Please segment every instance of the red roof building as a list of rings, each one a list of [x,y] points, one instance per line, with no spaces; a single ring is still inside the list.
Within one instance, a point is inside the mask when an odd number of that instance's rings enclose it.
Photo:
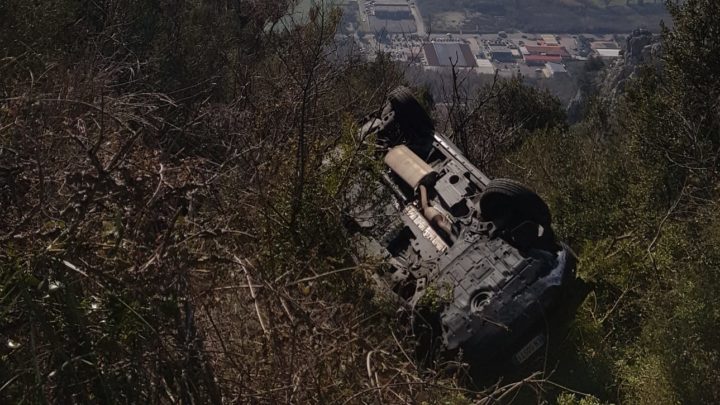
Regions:
[[[560,56],[567,59],[570,55],[565,47],[559,46],[526,46],[528,53],[532,55],[545,55]]]
[[[527,65],[545,65],[545,63],[561,63],[564,57],[557,55],[548,55],[531,54],[523,56]]]

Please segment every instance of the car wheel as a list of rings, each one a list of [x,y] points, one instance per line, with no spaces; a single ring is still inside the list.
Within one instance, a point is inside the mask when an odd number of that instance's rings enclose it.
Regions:
[[[388,96],[388,100],[396,119],[401,126],[421,131],[432,131],[434,126],[431,118],[413,94],[410,89],[404,86],[399,86],[390,92]]]
[[[520,223],[524,221],[531,221],[549,229],[551,221],[550,211],[546,203],[534,192],[517,181],[506,179],[494,179],[488,184],[480,198],[480,208],[482,217],[488,221],[502,220],[511,223]]]

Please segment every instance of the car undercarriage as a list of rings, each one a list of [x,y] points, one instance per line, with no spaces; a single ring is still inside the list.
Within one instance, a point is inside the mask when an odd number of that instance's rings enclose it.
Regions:
[[[430,118],[407,88],[400,87],[391,93],[384,109],[366,123],[360,132],[361,141],[374,143],[376,157],[383,162],[380,183],[393,197],[380,208],[357,207],[350,215],[363,236],[366,250],[386,264],[374,277],[387,289],[396,295],[410,313],[412,329],[417,338],[419,356],[426,359],[438,353],[448,356],[462,351],[464,358],[477,363],[525,363],[545,342],[547,319],[559,304],[564,293],[575,282],[575,255],[567,246],[557,240],[552,230],[550,210],[539,196],[518,182],[507,179],[491,179],[476,168],[448,138],[435,131]]]

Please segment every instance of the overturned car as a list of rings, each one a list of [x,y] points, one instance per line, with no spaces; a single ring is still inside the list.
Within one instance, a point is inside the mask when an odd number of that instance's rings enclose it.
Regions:
[[[391,92],[384,107],[361,128],[360,137],[365,142],[373,144],[378,159],[383,161],[381,182],[393,197],[379,210],[360,206],[350,214],[355,228],[362,234],[366,251],[386,263],[376,275],[376,280],[406,308],[418,343],[418,355],[426,360],[439,353],[452,356],[460,352],[466,361],[488,365],[523,364],[546,344],[550,315],[563,305],[564,295],[576,284],[575,256],[568,247],[556,239],[551,226],[551,215],[547,205],[538,195],[518,182],[507,179],[491,180],[470,163],[446,137],[436,132],[429,116],[407,88],[401,87]]]

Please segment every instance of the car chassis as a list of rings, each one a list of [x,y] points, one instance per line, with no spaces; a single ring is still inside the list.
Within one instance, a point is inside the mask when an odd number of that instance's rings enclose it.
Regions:
[[[435,131],[430,118],[407,88],[401,87],[391,92],[383,109],[365,123],[359,136],[364,142],[372,141],[383,162],[382,182],[391,192],[393,200],[382,209],[382,215],[390,220],[380,225],[371,217],[377,213],[359,206],[351,214],[355,226],[365,235],[363,244],[368,252],[388,263],[374,276],[384,289],[392,292],[409,312],[413,332],[417,336],[419,357],[426,360],[438,353],[454,356],[460,351],[468,362],[491,365],[524,363],[545,344],[549,314],[556,310],[575,280],[575,255],[568,246],[556,240],[552,229],[549,209],[539,196],[517,182],[506,179],[491,180],[473,165],[447,137]]]

